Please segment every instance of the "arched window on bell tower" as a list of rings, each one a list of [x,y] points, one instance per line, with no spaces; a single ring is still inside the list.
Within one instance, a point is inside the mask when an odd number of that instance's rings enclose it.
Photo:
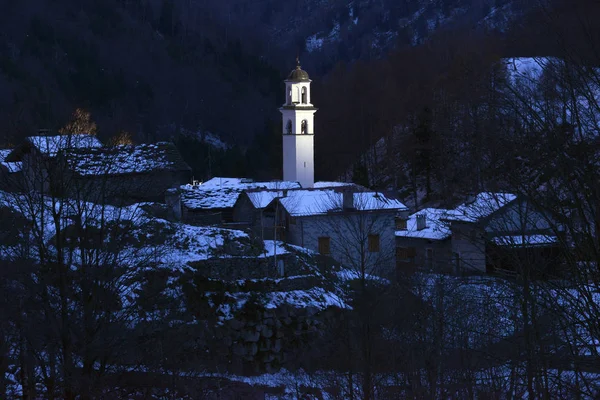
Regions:
[[[306,87],[303,86],[301,90],[301,100],[302,104],[307,104],[307,91]]]
[[[301,133],[304,134],[308,134],[308,122],[307,120],[303,120],[301,123]]]
[[[288,120],[286,126],[286,134],[292,134],[292,121],[290,120]]]
[[[292,104],[292,89],[290,86],[287,94],[287,101],[286,103],[288,104]]]

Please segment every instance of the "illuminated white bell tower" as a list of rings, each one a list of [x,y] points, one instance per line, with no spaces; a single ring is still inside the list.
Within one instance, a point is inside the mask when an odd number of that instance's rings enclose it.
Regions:
[[[308,74],[301,67],[297,58],[297,66],[289,75],[285,81],[286,87],[286,103],[280,108],[283,118],[283,181],[298,181],[304,189],[314,187],[314,113],[318,110],[311,104],[310,89],[310,80]]]

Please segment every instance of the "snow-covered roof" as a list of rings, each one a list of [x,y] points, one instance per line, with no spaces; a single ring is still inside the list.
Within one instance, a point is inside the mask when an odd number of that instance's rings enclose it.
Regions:
[[[316,189],[330,188],[339,187],[345,187],[349,186],[352,187],[359,186],[351,182],[343,182],[323,181],[318,181],[320,182],[315,182],[313,187]]]
[[[18,172],[22,170],[22,162],[6,162],[6,159],[10,153],[12,153],[13,149],[0,149],[0,165],[2,165],[8,172],[13,173]]]
[[[482,192],[477,195],[473,201],[463,203],[453,210],[448,210],[447,214],[443,218],[450,221],[471,222],[476,222],[483,218],[486,218],[498,210],[516,199],[516,195],[508,193],[504,193]]]
[[[182,159],[175,146],[168,142],[160,142],[155,144],[125,145],[110,147],[78,149],[70,149],[65,152],[69,167],[82,176],[106,174],[114,175],[151,172],[159,170],[182,171],[191,169]]]
[[[257,209],[262,209],[266,207],[271,201],[277,197],[283,197],[284,194],[283,191],[277,190],[262,190],[258,191],[247,191],[248,198],[249,198],[253,205]]]
[[[234,187],[212,188],[202,188],[201,186],[183,185],[181,188],[181,199],[183,206],[190,210],[213,209],[232,208],[236,202],[243,189]]]
[[[302,188],[298,182],[286,181],[255,182],[251,179],[245,178],[215,177],[214,177],[198,186],[203,189],[216,188],[230,188],[243,190],[244,189],[271,189],[275,190],[280,189],[295,189]]]
[[[553,235],[542,235],[539,234],[535,235],[523,235],[501,236],[495,237],[491,240],[496,244],[500,246],[543,246],[550,245],[558,243],[558,238]]]
[[[38,149],[43,154],[49,157],[55,157],[59,151],[69,149],[85,149],[102,147],[103,145],[94,135],[82,134],[74,134],[72,135],[37,136],[26,137],[26,141]]]
[[[397,230],[395,234],[398,237],[415,238],[420,238],[434,240],[443,240],[450,237],[451,233],[448,224],[441,220],[446,216],[446,215],[449,210],[445,209],[431,208],[426,208],[410,215],[407,221],[407,230]],[[417,230],[417,215],[425,215],[425,219],[426,227],[421,230]]]
[[[189,209],[215,209],[230,208],[234,206],[238,198],[243,191],[248,190],[250,199],[257,208],[263,208],[274,198],[283,194],[279,189],[295,189],[300,188],[299,183],[286,181],[256,182],[242,178],[212,178],[212,179],[198,186],[188,185],[182,185],[182,204]],[[262,188],[264,191],[257,191]]]
[[[343,193],[332,190],[294,190],[288,192],[286,197],[280,198],[279,201],[289,214],[293,216],[303,216],[320,215],[332,211],[338,211],[342,209],[343,201]],[[382,194],[377,192],[353,192],[354,208],[361,211],[388,210],[395,210],[406,209],[406,206],[399,201],[394,199],[389,199]]]

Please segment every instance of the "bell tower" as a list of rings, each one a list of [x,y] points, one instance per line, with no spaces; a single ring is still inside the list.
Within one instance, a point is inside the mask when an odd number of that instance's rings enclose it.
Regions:
[[[283,142],[283,180],[299,182],[303,188],[310,188],[314,186],[314,115],[317,110],[311,103],[310,88],[310,80],[307,72],[302,70],[298,58],[297,65],[284,82],[286,86],[286,103],[279,109],[282,114]]]

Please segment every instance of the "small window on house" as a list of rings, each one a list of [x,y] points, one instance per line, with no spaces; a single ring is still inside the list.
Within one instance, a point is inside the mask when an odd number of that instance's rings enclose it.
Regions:
[[[396,230],[407,230],[407,223],[406,219],[400,218],[401,217],[396,217],[395,222],[396,226]]]
[[[277,262],[278,273],[281,277],[285,276],[285,266],[284,261],[283,259],[279,259]]]
[[[286,126],[286,134],[292,134],[292,121],[290,120],[288,120]]]
[[[434,252],[432,248],[427,248],[425,251],[425,266],[428,268],[432,268],[433,264],[433,262]]]
[[[301,94],[301,100],[302,104],[307,104],[307,92],[306,87],[302,87]]]
[[[330,237],[319,237],[318,240],[318,247],[319,253],[325,255],[329,255],[330,253]]]
[[[408,262],[414,262],[414,259],[416,255],[416,248],[414,247],[397,247],[396,250],[396,257],[397,261]]]
[[[461,268],[461,263],[460,254],[454,251],[453,256],[454,272],[456,273],[460,272]]]
[[[301,123],[301,133],[303,134],[307,134],[308,132],[308,122],[307,120],[303,120]]]
[[[379,252],[380,250],[380,236],[375,234],[370,234],[372,235],[368,235],[368,246],[369,252]]]

